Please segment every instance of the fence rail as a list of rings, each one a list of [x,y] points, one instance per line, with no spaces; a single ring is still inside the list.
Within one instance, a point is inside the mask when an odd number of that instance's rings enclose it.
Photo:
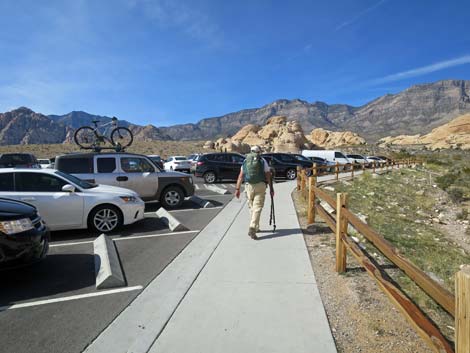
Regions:
[[[338,193],[335,199],[317,185],[317,177],[326,174],[318,172],[326,168],[322,166],[315,166],[310,169],[298,169],[298,188],[308,200],[308,224],[314,223],[316,213],[323,219],[336,235],[336,272],[346,272],[348,251],[377,283],[379,287],[412,325],[419,334],[435,352],[458,353],[470,353],[470,266],[465,266],[456,275],[456,288],[455,295],[434,280],[410,261],[401,255],[395,247],[347,208],[348,198],[346,193]],[[428,295],[455,319],[455,350],[439,329],[416,304],[411,301],[380,267],[348,234],[349,224],[371,243],[391,262],[401,270]],[[374,165],[370,166],[373,172],[379,169],[385,169],[415,166],[421,162],[415,160],[390,161],[380,166]],[[348,165],[342,165],[337,164],[327,174],[334,174],[338,180],[340,168],[347,169]],[[331,207],[333,211],[328,212],[318,201],[323,201]],[[348,172],[354,178],[354,166]],[[360,166],[364,170],[366,166]]]

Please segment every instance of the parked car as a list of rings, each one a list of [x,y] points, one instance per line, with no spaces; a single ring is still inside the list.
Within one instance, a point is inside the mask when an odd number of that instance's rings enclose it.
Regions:
[[[29,203],[35,206],[42,216],[44,221],[50,230],[81,229],[89,228],[95,231],[107,233],[115,230],[124,225],[131,224],[144,218],[144,203],[135,192],[124,188],[89,183],[71,175],[52,169],[16,169],[0,169],[0,197],[5,197]]]
[[[167,171],[178,171],[190,173],[191,163],[185,156],[172,156],[168,158],[164,164],[164,169]]]
[[[48,252],[49,246],[49,232],[36,208],[29,204],[14,200],[4,198],[0,198],[0,264],[2,267],[16,262],[25,263],[31,263],[45,258]]]
[[[340,165],[348,165],[352,164],[350,160],[341,152],[336,150],[303,150],[301,155],[308,157],[318,157],[323,158],[330,162],[342,164]],[[344,170],[349,168],[346,166],[342,166],[339,170]]]
[[[188,162],[189,160],[191,164],[190,171],[192,173],[194,173],[197,165],[197,161],[200,155],[202,154],[192,154],[187,157]]]
[[[163,160],[160,155],[148,155],[147,157],[159,168],[163,170],[164,169]]]
[[[329,168],[325,168],[319,169],[319,173],[329,172],[333,171],[336,164],[337,163],[332,162],[320,157],[308,157],[309,160],[318,166],[323,167],[323,166],[327,166]]]
[[[51,160],[47,159],[38,159],[38,162],[41,168],[52,168],[53,164],[52,166]]]
[[[303,168],[311,168],[314,164],[309,160],[299,160],[295,155],[284,153],[266,153],[261,155],[268,163],[274,172],[274,177],[279,178],[285,178],[289,180],[294,180],[297,176],[297,167],[299,166]]]
[[[353,163],[362,167],[362,165],[367,165],[368,163],[366,157],[358,154],[348,154],[347,156],[349,160]]]
[[[385,164],[387,162],[376,156],[367,156],[366,158],[368,163],[370,164],[374,164],[375,163],[376,165],[380,165],[380,166]]]
[[[375,156],[382,160],[385,161],[386,164],[387,162],[390,163],[393,161],[392,159],[386,156]]]
[[[33,154],[27,153],[5,153],[0,155],[0,168],[41,168],[36,158]]]
[[[151,162],[149,158],[143,155],[127,153],[120,153],[112,152],[110,153],[87,153],[69,154],[56,157],[55,168],[60,171],[71,174],[81,179],[94,183],[123,187],[135,191],[145,201],[160,201],[164,208],[175,208],[180,207],[186,197],[194,195],[194,187],[192,177],[182,173],[176,172],[163,172]]]
[[[196,177],[202,177],[206,183],[210,184],[222,179],[236,180],[238,176],[245,157],[236,153],[212,153],[208,154],[205,154],[199,157],[197,163],[195,174]]]

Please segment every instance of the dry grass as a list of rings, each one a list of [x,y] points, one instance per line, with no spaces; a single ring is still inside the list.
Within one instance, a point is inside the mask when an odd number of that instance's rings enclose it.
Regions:
[[[157,154],[164,158],[174,155],[184,155],[186,156],[195,153],[203,153],[212,152],[209,150],[203,149],[204,141],[156,141],[142,142],[135,142],[131,147],[126,150],[127,152],[143,154]],[[0,146],[0,153],[15,152],[19,153],[22,152],[34,154],[37,158],[49,158],[66,153],[81,151],[79,147],[73,144],[40,144],[36,145],[16,145]]]

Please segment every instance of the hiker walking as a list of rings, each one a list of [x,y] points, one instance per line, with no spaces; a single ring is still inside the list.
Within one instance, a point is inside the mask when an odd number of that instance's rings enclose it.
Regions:
[[[242,166],[238,177],[236,189],[236,197],[240,198],[240,188],[243,181],[245,182],[245,190],[251,215],[251,217],[248,234],[252,239],[257,239],[256,232],[259,232],[259,224],[261,212],[264,205],[266,191],[267,185],[269,185],[271,197],[273,197],[274,193],[271,181],[271,174],[269,164],[260,155],[261,149],[257,146],[251,146],[251,154],[248,154]]]

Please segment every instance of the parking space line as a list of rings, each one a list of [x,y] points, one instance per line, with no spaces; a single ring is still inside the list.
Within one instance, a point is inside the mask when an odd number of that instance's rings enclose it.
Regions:
[[[109,290],[103,291],[84,294],[69,296],[65,297],[42,300],[4,306],[0,307],[0,311],[3,311],[15,309],[30,307],[42,305],[54,303],[81,299],[100,296],[118,293],[133,291],[138,290],[142,290],[143,286],[139,285],[139,286],[128,287]]]
[[[198,190],[200,189],[200,186],[197,184],[195,184],[195,189]]]
[[[217,207],[202,208],[188,209],[184,209],[174,210],[170,211],[170,213],[179,212],[196,211],[203,210],[209,210],[220,209],[224,207],[225,206],[215,206]]]
[[[212,195],[197,195],[203,198],[222,197],[233,197],[233,194],[224,194],[226,195],[219,194],[216,194]]]
[[[199,230],[194,230],[190,231],[184,231],[178,232],[164,233],[150,234],[137,236],[133,236],[123,237],[113,238],[113,240],[117,241],[126,240],[139,239],[144,238],[157,237],[173,235],[189,233],[197,233],[201,231]],[[94,242],[95,241],[83,241],[79,242],[71,242],[67,243],[51,244],[49,247],[73,246],[75,245],[90,244]]]
[[[129,240],[146,238],[157,237],[165,236],[183,234],[194,233],[198,233],[201,231],[199,230],[194,230],[190,231],[184,231],[167,233],[153,234],[144,235],[138,236],[133,236],[117,238],[113,238],[113,240],[118,241]]]

